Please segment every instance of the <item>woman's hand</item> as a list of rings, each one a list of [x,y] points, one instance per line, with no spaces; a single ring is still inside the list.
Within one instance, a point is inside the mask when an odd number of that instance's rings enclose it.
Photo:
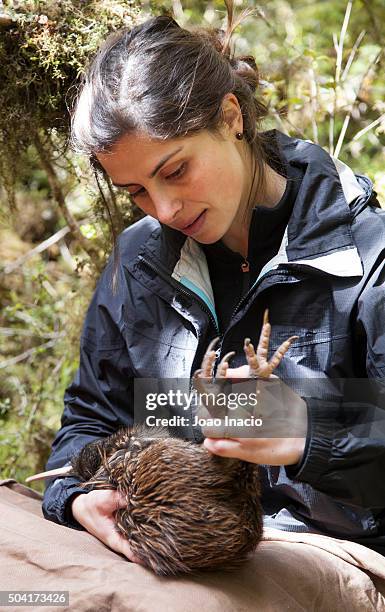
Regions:
[[[120,508],[124,507],[127,503],[117,490],[95,490],[91,491],[86,494],[79,494],[73,499],[71,507],[73,516],[89,533],[93,535],[113,550],[125,556],[131,561],[135,563],[140,563],[140,561],[134,554],[131,549],[127,540],[122,535],[117,532],[115,524],[114,513]]]
[[[268,465],[294,465],[302,460],[306,438],[235,438],[227,439],[205,438],[204,443],[205,448],[212,453],[220,456],[239,459],[253,463]]]
[[[273,374],[268,380],[256,379],[255,383],[258,400],[256,410],[258,416],[262,422],[262,426],[254,429],[255,437],[238,437],[239,427],[225,429],[226,438],[220,437],[221,433],[215,434],[215,428],[202,428],[205,436],[204,445],[211,453],[225,457],[235,458],[259,464],[270,465],[294,465],[300,462],[303,456],[306,441],[307,429],[307,408],[306,403],[295,391]],[[249,377],[249,367],[245,365],[238,368],[228,368],[225,378],[238,380]],[[234,416],[240,416],[239,410]],[[247,412],[242,411],[246,417]],[[237,384],[232,389],[236,390]]]

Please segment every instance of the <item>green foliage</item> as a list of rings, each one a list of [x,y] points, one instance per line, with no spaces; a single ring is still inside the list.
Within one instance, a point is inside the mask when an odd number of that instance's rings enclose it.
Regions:
[[[38,258],[23,267],[22,273],[7,276],[7,283],[2,283],[2,301],[3,307],[0,318],[0,338],[2,349],[2,360],[0,364],[0,462],[4,478],[17,474],[22,479],[46,462],[54,432],[58,429],[64,391],[75,371],[77,363],[80,324],[94,283],[68,275],[62,266],[51,261],[44,263]]]
[[[83,0],[28,0],[21,2],[9,0],[3,6],[14,19],[14,23],[2,33],[0,41],[0,79],[2,84],[0,96],[0,123],[3,136],[11,136],[12,145],[19,149],[32,142],[31,128],[47,130],[54,128],[68,137],[68,115],[65,103],[71,98],[71,93],[90,58],[109,32],[124,25],[131,26],[138,12],[134,2]]]
[[[384,40],[375,25],[385,17],[385,4],[340,0],[336,2],[270,2],[263,11],[258,11],[258,40],[255,41],[256,24],[246,24],[244,37],[260,64],[262,73],[268,83],[262,93],[268,104],[274,123],[287,132],[307,138],[319,143],[358,172],[369,174],[385,203],[385,194],[382,169],[385,159],[384,154],[385,106],[383,102],[385,92],[384,65]]]
[[[96,0],[9,0],[4,3],[5,12],[13,21],[0,31],[0,167],[0,178],[7,193],[10,210],[16,210],[15,190],[25,173],[26,156],[31,146],[38,149],[40,160],[34,165],[47,171],[47,165],[51,165],[54,177],[50,181],[50,190],[57,195],[60,189],[66,191],[70,188],[74,169],[71,154],[66,151],[69,137],[70,122],[67,107],[71,105],[85,67],[101,43],[110,31],[125,26],[132,26],[139,13],[138,2],[109,0],[101,2]],[[98,265],[98,255],[92,245],[87,249],[87,242],[78,235],[78,240]],[[57,180],[57,164],[59,156],[65,163],[64,175]],[[105,250],[104,245],[100,244],[100,249]],[[90,180],[89,170],[86,179]],[[38,145],[41,141],[41,152]]]
[[[84,160],[78,159],[68,150],[69,118],[67,107],[71,102],[84,69],[100,44],[112,30],[133,24],[139,13],[139,3],[133,1],[47,0],[4,1],[5,22],[0,13],[0,183],[5,188],[0,201],[0,218],[4,229],[0,231],[0,297],[2,307],[0,317],[0,461],[4,475],[21,478],[42,467],[47,458],[54,433],[59,425],[64,390],[76,370],[81,322],[95,281],[95,270],[100,268],[112,247],[108,219],[102,197]],[[43,250],[41,255],[30,256],[11,273],[7,272],[7,265],[25,255],[34,246],[64,227],[71,222],[78,234],[72,232],[64,239]],[[135,218],[128,197],[114,198],[104,187],[106,198],[112,202],[113,219],[117,226],[127,225]]]

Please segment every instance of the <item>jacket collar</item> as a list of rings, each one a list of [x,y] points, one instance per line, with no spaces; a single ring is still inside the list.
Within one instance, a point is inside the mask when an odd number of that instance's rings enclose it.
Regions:
[[[363,273],[358,251],[352,237],[351,226],[353,216],[350,206],[357,198],[364,196],[365,192],[350,168],[338,160],[334,159],[319,146],[307,141],[292,138],[277,132],[277,139],[281,149],[281,153],[286,161],[301,168],[303,172],[303,178],[283,240],[275,263],[294,263],[311,267],[327,273],[339,276],[355,276]]]

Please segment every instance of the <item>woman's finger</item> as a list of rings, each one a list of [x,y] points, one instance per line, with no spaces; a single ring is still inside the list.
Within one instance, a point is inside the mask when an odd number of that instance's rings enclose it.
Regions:
[[[206,449],[210,452],[217,455],[225,457],[243,459],[243,449],[241,443],[237,440],[220,438],[220,439],[209,438],[205,438],[203,444]]]
[[[139,558],[134,554],[128,542],[122,535],[112,529],[111,531],[106,539],[106,544],[114,551],[124,555],[128,559],[132,562],[140,564],[141,562]]]
[[[95,495],[95,499],[97,503],[103,513],[112,515],[115,511],[126,506],[127,502],[124,497],[120,492],[116,490],[101,489],[97,491],[97,499]]]

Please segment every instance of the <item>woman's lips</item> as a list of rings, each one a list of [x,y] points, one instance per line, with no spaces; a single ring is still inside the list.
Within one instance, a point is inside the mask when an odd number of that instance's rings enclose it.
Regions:
[[[191,224],[184,227],[184,228],[180,229],[180,231],[189,236],[190,236],[198,232],[201,228],[205,220],[206,213],[205,209]]]

